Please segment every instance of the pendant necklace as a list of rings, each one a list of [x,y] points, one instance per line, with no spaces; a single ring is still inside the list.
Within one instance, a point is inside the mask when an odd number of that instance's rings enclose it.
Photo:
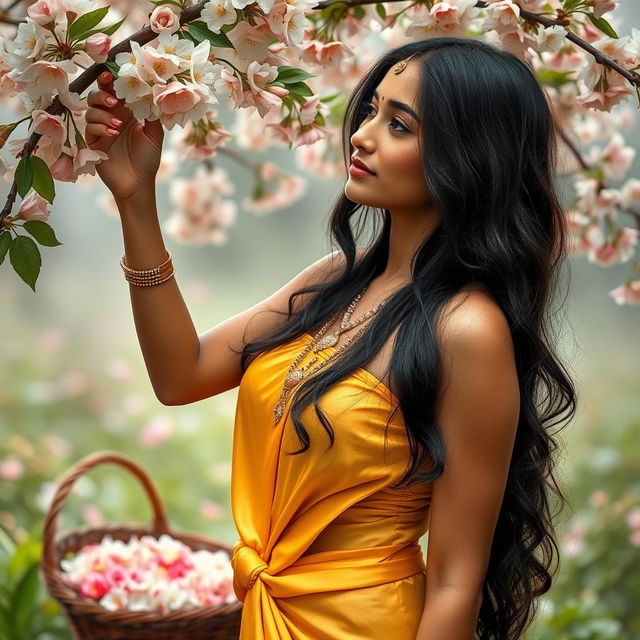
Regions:
[[[307,377],[312,375],[334,360],[357,338],[363,333],[367,325],[365,325],[353,335],[349,337],[345,343],[310,371],[309,369],[320,358],[316,355],[305,365],[297,367],[312,348],[315,354],[327,348],[336,345],[342,333],[364,323],[371,318],[383,307],[387,300],[384,300],[351,323],[350,320],[356,305],[366,290],[367,286],[354,298],[343,315],[339,328],[334,332],[326,334],[329,328],[339,317],[341,312],[336,313],[329,321],[324,324],[310,342],[293,361],[288,370],[280,396],[273,410],[274,414],[274,426],[278,424],[283,414],[286,403],[292,391]]]

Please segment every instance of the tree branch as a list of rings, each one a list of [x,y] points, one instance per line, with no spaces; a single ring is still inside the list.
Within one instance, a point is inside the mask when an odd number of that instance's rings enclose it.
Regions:
[[[567,146],[575,157],[583,170],[588,171],[592,168],[586,161],[578,149],[573,142],[562,128],[559,128],[559,134],[562,140]],[[636,225],[640,231],[640,212],[637,211],[629,207],[623,207],[619,206],[618,209],[623,212],[628,214],[634,218]],[[601,181],[599,181],[599,188],[601,189],[607,186]]]
[[[605,55],[571,32],[565,37],[593,55],[597,62],[610,67],[625,77],[633,84],[640,88],[640,76],[636,72],[625,69],[612,59]],[[143,45],[155,39],[158,35],[149,27],[145,27],[111,49],[107,60],[113,62],[117,54],[124,52],[131,51],[131,42],[136,42]],[[99,62],[90,67],[75,80],[70,85],[69,89],[79,94],[92,84],[104,69],[104,65]],[[530,22],[539,23],[546,27],[556,25],[566,26],[570,23],[566,16],[561,16],[556,19],[547,18],[546,16],[520,9],[520,16]],[[181,25],[187,24],[199,18],[208,0],[204,0],[183,11],[180,20]],[[312,8],[316,10],[321,10],[340,1],[348,6],[357,6],[371,4],[377,4],[378,0],[324,0]],[[6,203],[0,215],[0,229],[2,229],[4,220],[10,213],[17,194],[17,186],[14,180]],[[32,154],[41,136],[33,133],[17,157],[23,157]],[[61,115],[65,108],[57,96],[50,107],[45,110],[52,115]],[[475,7],[484,8],[489,5],[484,0],[477,0]],[[569,143],[569,147],[576,153],[575,148]],[[398,0],[389,0],[391,3]]]

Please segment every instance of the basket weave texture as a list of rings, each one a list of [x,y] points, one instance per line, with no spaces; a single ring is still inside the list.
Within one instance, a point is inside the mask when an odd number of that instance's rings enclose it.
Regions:
[[[75,640],[224,640],[238,640],[243,602],[237,601],[228,604],[173,611],[165,613],[140,611],[108,611],[96,601],[85,597],[63,581],[60,559],[70,552],[75,553],[85,545],[98,543],[107,535],[126,542],[133,536],[151,535],[157,538],[166,533],[194,550],[226,551],[231,558],[232,547],[221,541],[194,534],[170,531],[160,497],[146,472],[131,459],[117,452],[103,451],[88,455],[70,468],[59,480],[45,520],[43,539],[43,554],[40,570],[46,587],[51,596],[61,603]],[[130,471],[142,484],[153,510],[153,522],[150,528],[138,526],[108,526],[93,528],[86,527],[70,531],[56,538],[57,518],[65,500],[79,477],[91,469],[103,463],[113,463]]]

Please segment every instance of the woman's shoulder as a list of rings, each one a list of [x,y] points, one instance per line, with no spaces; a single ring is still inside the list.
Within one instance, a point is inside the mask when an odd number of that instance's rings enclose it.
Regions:
[[[481,283],[469,283],[461,288],[444,306],[438,325],[438,335],[443,346],[462,343],[479,341],[508,347],[511,343],[511,334],[509,324],[503,310],[496,301],[487,287]]]

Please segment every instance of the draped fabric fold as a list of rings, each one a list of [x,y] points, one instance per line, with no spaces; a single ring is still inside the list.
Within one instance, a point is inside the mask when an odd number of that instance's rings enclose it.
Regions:
[[[233,440],[231,498],[234,519],[240,538],[232,551],[233,589],[243,604],[240,640],[356,640],[381,640],[392,632],[395,640],[413,640],[422,614],[426,566],[419,538],[426,532],[431,494],[430,483],[397,489],[389,487],[405,473],[409,459],[408,439],[398,411],[390,423],[385,437],[385,428],[396,399],[388,388],[364,368],[356,371],[324,394],[319,403],[332,425],[335,436],[333,448],[311,405],[300,416],[311,441],[307,451],[296,455],[285,455],[301,446],[289,415],[291,398],[278,425],[273,425],[272,410],[279,397],[287,367],[312,336],[306,335],[257,357],[246,370],[239,389]],[[329,349],[319,352],[320,357],[328,357]]]

